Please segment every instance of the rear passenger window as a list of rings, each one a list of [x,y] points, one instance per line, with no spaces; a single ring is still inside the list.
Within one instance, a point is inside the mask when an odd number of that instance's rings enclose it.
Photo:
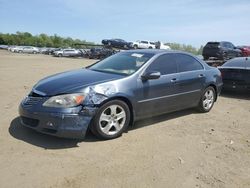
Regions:
[[[176,54],[176,59],[178,66],[179,73],[180,72],[185,72],[189,71],[202,70],[203,68],[203,67],[200,62],[191,56],[183,54]]]
[[[161,75],[163,75],[175,73],[177,72],[177,65],[173,54],[164,54],[166,55],[162,55],[155,60],[155,61],[151,63],[147,69],[148,72],[155,71],[157,71],[161,73]]]

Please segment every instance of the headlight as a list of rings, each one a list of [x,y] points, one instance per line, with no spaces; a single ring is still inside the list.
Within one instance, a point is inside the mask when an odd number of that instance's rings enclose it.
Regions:
[[[49,98],[44,104],[43,102],[43,106],[50,107],[65,108],[74,107],[80,105],[84,100],[85,96],[82,94],[67,94],[65,95],[60,95]]]

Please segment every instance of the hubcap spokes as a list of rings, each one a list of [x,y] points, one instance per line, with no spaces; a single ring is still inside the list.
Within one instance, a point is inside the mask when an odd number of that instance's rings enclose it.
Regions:
[[[109,135],[113,135],[120,131],[123,127],[125,123],[126,119],[126,115],[125,111],[121,106],[117,105],[112,105],[108,107],[102,112],[102,113],[100,117],[99,124],[101,131],[106,134]]]
[[[214,100],[214,94],[212,90],[207,90],[205,94],[204,93],[203,102],[203,107],[207,110],[208,110],[212,107]]]

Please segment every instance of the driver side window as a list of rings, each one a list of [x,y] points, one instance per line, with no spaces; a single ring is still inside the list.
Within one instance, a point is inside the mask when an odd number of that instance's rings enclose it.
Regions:
[[[161,73],[161,75],[165,75],[170,74],[177,73],[177,65],[174,56],[174,54],[164,54],[159,57],[153,62],[151,63],[147,69],[147,73],[148,72],[156,71]]]

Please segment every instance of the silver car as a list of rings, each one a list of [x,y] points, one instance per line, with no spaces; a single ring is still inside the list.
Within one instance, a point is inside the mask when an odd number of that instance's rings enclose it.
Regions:
[[[78,57],[82,55],[82,52],[80,50],[72,49],[62,49],[64,50],[55,51],[54,54],[55,56],[60,57]]]
[[[19,53],[31,53],[35,54],[39,53],[39,49],[37,47],[27,46],[25,47],[24,47],[18,50]]]

